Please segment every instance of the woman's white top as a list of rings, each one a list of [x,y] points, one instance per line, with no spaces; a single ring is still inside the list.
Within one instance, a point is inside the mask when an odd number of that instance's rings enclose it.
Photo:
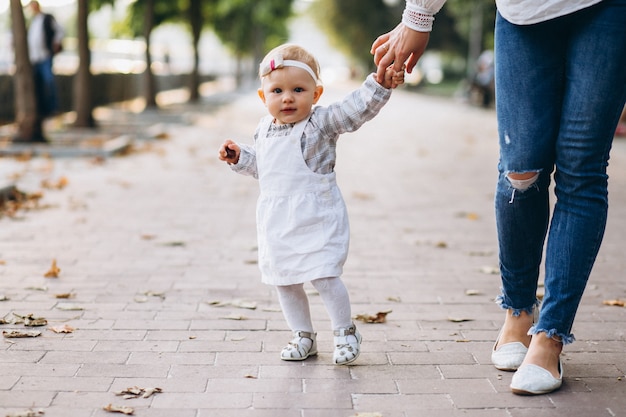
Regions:
[[[603,0],[496,0],[496,4],[499,12],[505,19],[514,24],[525,25],[537,23],[545,21],[569,14],[601,2]],[[402,19],[406,25],[405,18],[421,13],[432,16],[438,12],[447,0],[406,0],[406,9]],[[412,12],[407,14],[406,10],[410,10]]]

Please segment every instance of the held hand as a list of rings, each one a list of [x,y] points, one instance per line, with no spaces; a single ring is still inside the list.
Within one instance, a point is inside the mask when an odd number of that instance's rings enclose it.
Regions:
[[[386,68],[392,65],[394,70],[400,71],[404,64],[406,71],[410,73],[423,53],[428,43],[430,33],[414,31],[401,23],[391,31],[378,37],[374,42],[370,51],[374,56],[374,62],[377,66],[377,73],[376,78],[378,82],[382,84],[385,76]]]
[[[386,70],[384,76],[384,80],[381,84],[383,87],[388,89],[391,88],[395,89],[395,88],[404,83],[404,67],[399,71],[395,71],[392,66],[388,66]]]
[[[222,145],[219,150],[218,156],[220,160],[224,161],[230,164],[236,164],[238,161],[240,153],[240,148],[234,141],[230,140],[226,140]]]

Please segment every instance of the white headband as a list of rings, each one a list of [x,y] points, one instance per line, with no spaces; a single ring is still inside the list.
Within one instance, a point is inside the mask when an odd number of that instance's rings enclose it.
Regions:
[[[309,73],[316,83],[318,82],[317,76],[310,66],[302,62],[294,60],[284,60],[282,54],[277,54],[274,58],[265,63],[262,63],[260,67],[260,73],[262,78],[277,69],[287,67],[295,67],[303,69]]]

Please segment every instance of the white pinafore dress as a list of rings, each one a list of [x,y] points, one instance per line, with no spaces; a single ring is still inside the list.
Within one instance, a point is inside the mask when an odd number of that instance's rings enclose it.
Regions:
[[[262,122],[256,142],[256,159],[260,193],[257,206],[257,223],[259,267],[263,282],[272,285],[289,285],[303,283],[319,278],[341,276],[347,256],[349,243],[349,225],[345,203],[337,186],[335,173],[325,174],[314,173],[306,164],[301,150],[301,138],[309,118],[295,124],[289,136],[271,137],[266,136],[274,118],[267,116]]]

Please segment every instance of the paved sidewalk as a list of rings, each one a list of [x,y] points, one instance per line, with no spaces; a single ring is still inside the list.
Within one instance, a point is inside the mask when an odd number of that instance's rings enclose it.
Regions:
[[[492,301],[500,291],[492,204],[497,155],[494,112],[439,98],[430,98],[399,90],[377,118],[339,141],[337,173],[351,216],[352,246],[344,277],[351,295],[354,315],[388,312],[386,323],[357,323],[364,338],[363,351],[354,367],[331,366],[332,342],[329,320],[319,298],[312,294],[313,314],[318,333],[319,356],[300,363],[279,361],[279,350],[291,338],[271,288],[261,284],[256,264],[254,212],[258,190],[256,181],[233,173],[216,158],[218,145],[226,138],[248,141],[264,109],[253,91],[231,103],[206,112],[180,105],[185,123],[162,124],[166,138],[138,140],[131,155],[100,160],[88,158],[14,160],[0,158],[1,179],[16,178],[19,189],[31,192],[42,189],[42,180],[53,185],[68,181],[63,189],[44,188],[39,210],[18,212],[16,218],[0,218],[0,300],[0,315],[9,321],[0,331],[41,331],[37,338],[0,338],[0,417],[30,410],[46,417],[99,417],[111,415],[106,405],[132,407],[136,416],[165,417],[417,417],[626,416],[626,308],[602,304],[606,300],[626,299],[624,240],[626,233],[626,140],[616,140],[611,161],[610,216],[605,241],[575,324],[576,341],[564,351],[565,386],[557,393],[535,397],[514,396],[508,389],[512,374],[495,370],[490,363],[490,351],[504,315]],[[130,387],[161,388],[162,392],[129,400],[115,394]],[[16,315],[47,318],[47,326],[30,328],[15,322]],[[342,96],[348,88],[329,85],[321,104]],[[57,278],[44,278],[54,258],[60,271]],[[75,329],[72,333],[55,333],[52,329],[67,325]]]

